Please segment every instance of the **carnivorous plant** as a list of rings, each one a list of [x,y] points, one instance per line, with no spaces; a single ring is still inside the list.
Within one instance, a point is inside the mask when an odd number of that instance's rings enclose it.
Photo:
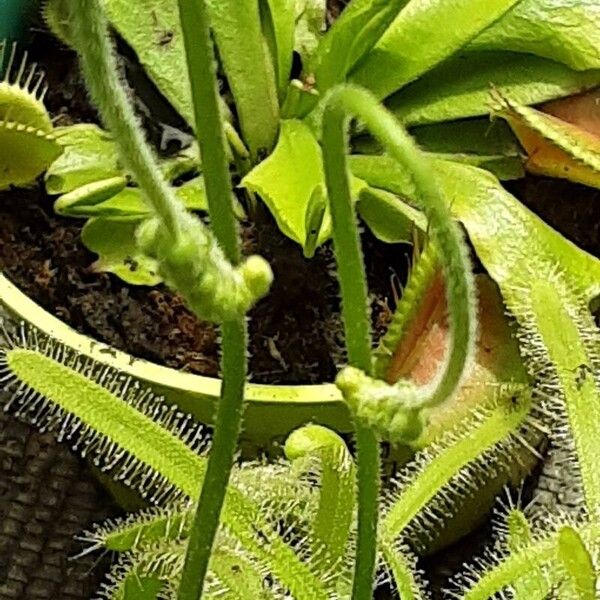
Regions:
[[[213,432],[127,378],[71,351],[29,326],[0,314],[0,377],[10,411],[71,444],[113,478],[144,495],[153,507],[119,521],[104,523],[85,535],[89,551],[110,550],[120,554],[101,593],[105,598],[225,598],[371,599],[376,585],[388,581],[403,599],[428,597],[416,560],[452,526],[452,515],[517,475],[513,462],[528,463],[542,437],[568,462],[579,505],[570,513],[551,505],[529,511],[511,501],[485,557],[457,575],[448,593],[460,599],[481,600],[500,595],[592,599],[597,594],[600,485],[596,445],[600,423],[594,407],[600,399],[600,333],[589,308],[600,292],[600,262],[561,237],[508,193],[481,160],[419,147],[417,139],[439,140],[448,129],[409,131],[405,127],[497,113],[509,121],[521,139],[533,132],[557,146],[595,182],[598,165],[594,141],[528,106],[598,85],[600,27],[592,3],[560,3],[555,0],[510,0],[445,2],[353,0],[326,34],[321,31],[319,2],[306,0],[298,16],[296,2],[239,0],[146,2],[180,34],[164,56],[164,63],[185,58],[188,78],[168,82],[153,44],[133,33],[120,0],[50,0],[45,10],[53,29],[77,51],[90,94],[112,138],[87,127],[55,134],[39,104],[38,89],[21,99],[33,80],[18,70],[15,86],[3,81],[0,92],[10,96],[0,146],[19,147],[21,134],[40,142],[39,163],[23,173],[13,168],[6,183],[30,182],[62,148],[63,154],[47,172],[46,182],[64,193],[56,210],[101,220],[119,216],[135,235],[135,252],[150,261],[151,273],[179,292],[196,315],[221,325],[223,385]],[[356,458],[338,433],[310,423],[288,436],[282,459],[246,463],[235,460],[246,378],[246,312],[268,291],[272,276],[268,264],[257,255],[241,259],[231,172],[239,179],[246,210],[257,193],[269,206],[284,233],[299,242],[308,256],[331,235],[336,256],[348,361],[336,380],[355,422]],[[107,19],[127,38],[160,86],[193,126],[198,140],[197,153],[160,163],[147,143],[119,77]],[[417,230],[423,245],[387,334],[374,350],[356,211],[384,238]],[[503,375],[485,373],[480,347],[491,333],[478,301],[487,308],[494,301],[510,313],[511,324],[499,317],[501,336],[510,350],[515,329],[519,353],[506,350]],[[441,353],[425,378],[418,377],[413,351],[433,323],[441,332]],[[102,177],[68,166],[90,136],[92,156],[98,156],[98,138],[120,157],[102,162]],[[408,448],[412,456],[391,481],[381,485],[381,440]],[[238,133],[218,92],[213,40],[236,107]],[[587,27],[582,31],[538,17],[542,9],[554,6]],[[201,171],[201,180],[190,197],[171,184],[181,172]],[[477,384],[473,406],[457,408],[456,399]],[[487,274],[475,278],[467,238]],[[303,58],[299,79],[290,79],[294,48]],[[433,36],[439,22],[451,23],[456,35]],[[210,228],[188,209],[209,208]],[[463,63],[472,67],[458,85],[453,75]]]

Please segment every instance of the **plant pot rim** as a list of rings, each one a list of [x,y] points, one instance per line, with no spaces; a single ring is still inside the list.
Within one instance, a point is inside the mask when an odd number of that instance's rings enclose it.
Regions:
[[[221,379],[188,373],[140,359],[79,333],[37,304],[0,272],[0,307],[17,320],[27,324],[79,354],[89,357],[101,364],[114,368],[163,396],[167,402],[177,404],[181,409],[190,413],[202,423],[212,424],[215,406],[219,398]],[[241,439],[261,444],[269,444],[278,438],[282,438],[298,427],[309,422],[315,422],[332,428],[340,432],[347,432],[352,430],[349,412],[337,388],[332,383],[312,385],[273,385],[248,383],[246,387],[244,429]]]

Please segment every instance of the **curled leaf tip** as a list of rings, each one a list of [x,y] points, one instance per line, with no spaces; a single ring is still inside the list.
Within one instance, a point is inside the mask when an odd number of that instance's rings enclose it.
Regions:
[[[372,378],[360,370],[353,367],[345,367],[336,378],[336,384],[356,417],[371,427],[383,437],[395,442],[410,442],[415,440],[421,435],[424,425],[421,413],[424,397],[423,392],[418,386],[411,382],[403,380],[391,385],[381,380]]]
[[[176,240],[167,227],[157,219],[151,219],[141,224],[137,231],[137,243],[143,251],[159,261],[159,271],[164,280],[180,292],[192,309],[204,319],[218,323],[231,320],[245,313],[262,297],[267,293],[272,281],[272,271],[266,260],[258,256],[251,256],[235,268],[226,259],[216,241],[207,232],[198,218],[190,214],[184,214],[181,218],[179,231]]]

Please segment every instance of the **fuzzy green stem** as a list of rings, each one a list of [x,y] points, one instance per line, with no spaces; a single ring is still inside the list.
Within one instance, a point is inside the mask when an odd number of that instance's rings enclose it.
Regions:
[[[69,5],[69,14],[64,16],[70,23],[71,38],[80,56],[82,68],[88,88],[101,113],[103,120],[118,142],[121,158],[127,170],[132,173],[145,196],[172,236],[176,237],[179,233],[178,218],[181,209],[166,181],[161,174],[151,150],[145,140],[118,76],[118,68],[111,43],[107,33],[107,24],[100,0],[74,0]]]
[[[266,293],[273,277],[269,267],[261,257],[250,257],[244,264],[234,267],[226,258],[211,233],[198,218],[188,213],[162,174],[149,146],[145,143],[144,136],[125,92],[121,86],[115,58],[108,33],[107,23],[100,0],[75,0],[68,2],[49,0],[54,3],[69,24],[72,41],[79,54],[87,85],[108,129],[113,133],[123,163],[141,188],[144,198],[156,214],[156,218],[145,221],[136,231],[138,245],[147,253],[158,258],[160,273],[169,285],[177,289],[198,317],[217,322],[239,319],[259,297]],[[220,223],[230,219],[225,214],[218,217],[215,227],[228,255],[234,255],[235,234],[226,236]],[[214,169],[215,158],[210,157],[207,173]],[[216,194],[213,182],[210,193]]]
[[[325,101],[323,117],[323,144],[324,166],[332,214],[334,239],[342,297],[344,322],[350,363],[371,377],[373,369],[365,278],[348,177],[346,128],[349,115],[360,118],[385,147],[389,154],[407,169],[428,219],[432,237],[440,251],[445,279],[449,317],[450,345],[445,363],[433,386],[425,391],[420,406],[436,406],[457,389],[473,351],[476,325],[476,314],[471,269],[461,233],[451,217],[449,209],[434,180],[429,162],[405,130],[387,110],[383,108],[369,92],[353,86],[341,86],[331,91]],[[359,422],[357,426],[359,508],[358,538],[353,595],[355,599],[370,599],[375,556],[375,541],[377,526],[377,497],[379,486],[379,454],[375,434]]]
[[[389,155],[405,168],[415,190],[415,196],[428,218],[430,235],[439,253],[445,283],[449,320],[449,334],[450,342],[445,361],[438,375],[419,398],[418,405],[424,407],[433,407],[441,403],[456,391],[473,355],[477,326],[475,292],[470,262],[461,231],[452,218],[449,207],[437,184],[431,161],[419,149],[411,137],[391,113],[377,103],[376,99],[369,92],[353,86],[341,86],[330,94],[328,101],[329,111],[333,105],[361,119],[370,130],[380,141]]]
[[[217,415],[214,441],[190,535],[178,596],[179,600],[195,600],[201,596],[231,472],[240,431],[243,412],[244,386],[247,373],[247,334],[245,317],[241,316],[222,325],[222,367],[223,381]],[[241,259],[226,149],[226,140],[220,116],[215,61],[205,1],[179,0],[179,8],[195,114],[196,130],[203,163],[205,183],[212,227],[228,259],[235,264]]]
[[[326,105],[323,122],[323,149],[324,167],[333,224],[333,237],[341,292],[346,344],[350,363],[370,375],[373,369],[371,353],[371,338],[366,278],[360,247],[360,243],[351,194],[347,167],[346,110],[344,105],[335,101],[338,97],[334,95]],[[380,468],[379,445],[373,430],[357,422],[356,427],[358,487],[358,536],[353,588],[353,597],[357,600],[370,600],[372,596],[373,577],[375,568]]]

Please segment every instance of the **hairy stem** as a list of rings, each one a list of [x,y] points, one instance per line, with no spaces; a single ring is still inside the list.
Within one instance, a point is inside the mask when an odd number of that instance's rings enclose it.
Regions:
[[[332,214],[334,239],[343,304],[343,312],[350,364],[371,376],[373,370],[365,278],[350,190],[346,152],[347,148],[346,132],[348,116],[359,117],[382,143],[390,155],[406,168],[428,219],[432,237],[443,257],[442,268],[446,283],[446,292],[449,315],[450,348],[440,374],[422,398],[421,406],[436,406],[457,389],[473,351],[476,325],[476,311],[471,270],[461,232],[450,216],[449,209],[436,184],[428,161],[405,130],[387,110],[380,106],[374,96],[362,89],[350,86],[340,86],[332,91],[326,99],[323,116],[323,144],[324,166]],[[377,523],[377,497],[379,485],[379,454],[375,434],[358,421],[357,428],[359,495],[359,526],[353,597],[359,599],[371,597]]]
[[[95,99],[108,126],[114,133],[124,163],[134,176],[159,220],[140,234],[140,243],[149,251],[156,250],[168,282],[182,292],[195,312],[223,322],[223,384],[213,448],[200,498],[195,522],[192,530],[180,597],[196,599],[200,596],[232,466],[241,421],[244,383],[246,376],[246,332],[244,312],[258,289],[261,296],[271,275],[260,262],[250,261],[236,270],[222,254],[235,264],[240,259],[223,130],[220,117],[213,54],[204,2],[179,2],[188,55],[200,148],[203,156],[205,183],[213,227],[221,247],[217,245],[199,221],[186,213],[161,175],[120,83],[115,59],[107,33],[107,23],[99,0],[75,0],[63,9],[69,12],[74,44],[81,55],[83,69],[91,94]]]
[[[222,325],[222,367],[223,381],[217,415],[214,441],[191,532],[178,596],[179,600],[195,600],[201,596],[229,480],[242,422],[244,389],[247,372],[247,334],[245,317],[241,316]],[[179,8],[194,106],[197,136],[203,161],[205,183],[212,227],[228,259],[235,264],[241,259],[226,149],[226,142],[220,116],[214,52],[210,35],[207,11],[205,1],[179,0]]]
[[[110,40],[107,34],[107,24],[100,0],[72,0],[68,16],[73,44],[80,55],[82,68],[88,88],[100,111],[105,124],[113,133],[119,145],[121,159],[143,190],[147,200],[174,237],[179,234],[178,217],[180,208],[160,171],[150,148],[146,143],[119,79],[117,65]]]
[[[114,136],[122,162],[135,179],[143,193],[143,197],[156,214],[156,218],[144,222],[137,230],[138,245],[147,253],[157,257],[161,274],[169,285],[177,289],[197,316],[216,322],[233,320],[246,312],[257,298],[265,294],[269,287],[272,275],[266,262],[259,257],[251,257],[244,263],[235,267],[227,260],[211,233],[198,218],[188,213],[164,177],[138,123],[119,78],[117,65],[108,33],[107,23],[100,0],[75,0],[69,2],[50,0],[70,26],[70,37],[79,54],[88,89],[99,109],[106,126]],[[220,235],[222,227],[216,226]]]
[[[324,167],[333,223],[333,237],[342,298],[342,308],[348,357],[351,364],[371,375],[373,368],[371,353],[371,339],[366,278],[360,247],[360,241],[351,196],[346,157],[347,146],[346,133],[346,108],[334,101],[329,101],[326,106],[323,124],[323,147]],[[368,426],[356,423],[358,487],[358,537],[352,598],[368,600],[372,597],[373,576],[375,567],[380,469],[379,445],[375,434]]]

